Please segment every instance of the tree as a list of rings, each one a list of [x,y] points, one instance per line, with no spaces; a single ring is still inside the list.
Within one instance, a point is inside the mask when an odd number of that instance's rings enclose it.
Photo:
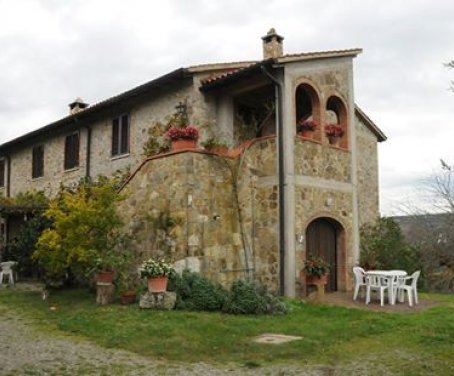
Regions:
[[[416,249],[407,242],[398,224],[391,218],[380,218],[375,223],[364,225],[361,229],[361,246],[360,263],[367,269],[382,269],[386,270],[399,269],[413,271],[420,268],[419,255]]]
[[[418,248],[427,284],[428,289],[436,291],[454,291],[454,174],[454,167],[441,159],[439,169],[426,180],[424,190],[428,195],[428,201],[423,205],[408,207],[404,209],[409,215],[400,219],[405,230],[405,235],[412,245]]]
[[[53,222],[53,226],[43,231],[37,242],[33,256],[45,270],[47,280],[60,283],[74,275],[79,279],[85,277],[88,270],[92,269],[96,265],[102,268],[110,266],[121,259],[122,254],[121,243],[124,238],[120,231],[123,224],[116,210],[116,205],[122,198],[118,193],[116,187],[116,181],[105,178],[99,178],[98,181],[82,180],[74,189],[63,188],[55,199],[51,200],[44,216]]]

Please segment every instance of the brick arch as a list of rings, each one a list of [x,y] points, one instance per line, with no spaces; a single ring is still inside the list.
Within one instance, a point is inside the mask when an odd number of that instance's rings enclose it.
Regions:
[[[316,256],[321,256],[325,258],[334,257],[335,270],[334,271],[335,275],[328,290],[339,290],[344,291],[347,287],[347,278],[346,267],[347,261],[346,238],[346,231],[342,221],[331,214],[320,213],[320,215],[312,217],[306,224],[305,229],[306,252],[304,253],[303,262],[311,255]],[[329,235],[330,227],[332,228],[334,239],[334,249],[329,250],[313,249],[317,247],[329,246],[330,242],[326,239],[316,239],[315,236],[325,236],[327,230]],[[324,255],[323,252],[334,252],[334,255]],[[332,264],[334,261],[330,260]]]
[[[295,104],[295,109],[294,113],[295,119],[294,124],[296,125],[300,119],[306,119],[310,118],[315,121],[318,125],[314,133],[314,139],[321,141],[322,136],[321,125],[322,120],[321,105],[320,94],[315,85],[308,81],[302,81],[297,83],[294,94]]]
[[[340,95],[335,93],[328,96],[325,105],[325,112],[328,114],[328,111],[331,111],[336,114],[337,122],[343,129],[344,133],[340,141],[340,147],[348,149],[348,138],[349,134],[348,117],[347,105]],[[329,115],[325,115],[327,125],[330,121],[327,116]]]

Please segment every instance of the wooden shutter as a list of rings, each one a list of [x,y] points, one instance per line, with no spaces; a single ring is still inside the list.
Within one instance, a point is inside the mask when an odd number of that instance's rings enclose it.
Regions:
[[[121,154],[125,154],[129,152],[129,123],[128,116],[124,114],[121,118],[121,131],[120,140],[121,138],[120,152]]]
[[[78,167],[79,163],[79,133],[73,133],[75,134],[68,135],[65,140],[65,150],[64,167],[66,170]]]
[[[0,161],[0,187],[4,187],[5,185],[5,160],[3,159],[1,160]]]
[[[44,148],[43,144],[38,146],[34,147],[32,153],[32,178],[38,178],[43,176],[44,174]]]
[[[119,128],[120,124],[119,123],[119,118],[114,118],[112,124],[112,156],[118,155],[120,151],[119,150],[119,134],[120,136]]]

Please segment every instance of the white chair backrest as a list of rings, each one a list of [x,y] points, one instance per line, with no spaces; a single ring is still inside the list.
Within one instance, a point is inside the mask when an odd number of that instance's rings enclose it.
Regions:
[[[383,276],[377,275],[366,275],[366,283],[372,287],[376,287],[387,286],[388,282],[387,278]]]
[[[421,272],[419,271],[417,271],[413,273],[411,277],[412,279],[411,286],[414,288],[416,288],[418,279],[420,275]]]
[[[13,261],[6,261],[8,262],[4,262],[0,263],[0,267],[2,272],[7,273],[11,271],[12,267],[17,263]]]
[[[359,282],[364,283],[364,278],[366,273],[365,272],[363,268],[359,267],[353,267],[353,274],[354,272],[356,282]]]

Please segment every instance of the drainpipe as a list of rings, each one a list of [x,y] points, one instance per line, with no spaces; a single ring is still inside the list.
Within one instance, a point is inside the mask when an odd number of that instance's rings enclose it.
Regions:
[[[90,176],[90,165],[91,159],[90,161],[91,149],[91,134],[92,130],[90,126],[86,126],[87,134],[86,154],[86,170],[85,175],[88,179]]]
[[[284,263],[285,259],[285,186],[284,161],[283,124],[282,115],[282,83],[268,71],[265,66],[261,65],[261,70],[275,85],[276,120],[278,151],[278,181],[279,213],[279,290],[282,297],[285,293],[285,279],[284,277],[285,267]]]

